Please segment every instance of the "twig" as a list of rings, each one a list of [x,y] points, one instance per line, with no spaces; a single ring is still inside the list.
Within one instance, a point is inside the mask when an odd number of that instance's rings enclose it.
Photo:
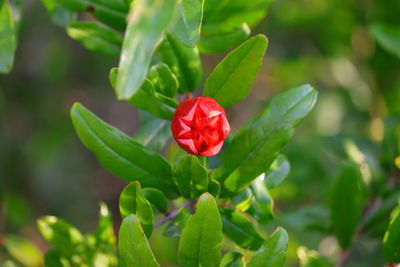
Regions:
[[[161,226],[168,221],[174,219],[178,213],[181,208],[184,208],[190,206],[195,202],[191,200],[189,200],[183,204],[178,208],[170,212],[165,213],[165,217],[162,218],[159,222],[154,225],[154,229],[156,229]]]

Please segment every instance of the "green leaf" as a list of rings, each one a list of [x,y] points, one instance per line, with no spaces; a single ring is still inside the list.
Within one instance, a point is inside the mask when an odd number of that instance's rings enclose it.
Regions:
[[[199,199],[196,208],[196,213],[190,216],[183,230],[179,243],[178,260],[181,265],[190,267],[201,266],[214,267],[219,265],[221,258],[221,244],[223,240],[221,218],[215,200],[210,194],[204,193]]]
[[[262,63],[262,60],[266,51],[268,41],[264,35],[259,35],[247,41],[227,55],[215,68],[206,81],[203,94],[213,98],[223,107],[228,107],[238,102],[248,95]]]
[[[262,267],[266,266],[271,267],[280,267],[284,266],[287,254],[288,242],[288,236],[286,231],[282,228],[278,227],[278,228],[264,243],[260,249],[258,249],[248,263],[247,267]]]
[[[114,231],[112,215],[110,211],[105,203],[101,202],[100,204],[99,217],[99,221],[97,230],[95,236],[98,243],[112,244],[116,243]]]
[[[181,195],[185,197],[194,199],[201,194],[207,191],[208,187],[208,172],[206,168],[200,163],[199,159],[195,156],[190,155],[186,155],[180,158],[173,170],[173,178],[176,184]]]
[[[119,251],[119,258],[118,262],[120,267],[135,267],[144,266],[148,267],[159,266],[155,258],[151,249],[148,241],[145,236],[139,220],[133,213],[123,219],[119,233],[118,249]]]
[[[16,35],[16,28],[14,20],[12,8],[8,0],[1,0],[0,3],[0,73],[7,73],[11,71],[13,64],[14,58],[14,54],[17,46]]]
[[[167,35],[166,37],[159,47],[158,51],[157,51],[162,61],[170,67],[177,77],[179,81],[179,93],[185,93],[189,91],[193,91],[196,89],[200,82],[202,74],[202,69],[200,56],[197,48],[189,48],[182,44],[178,41],[171,35]]]
[[[254,210],[256,220],[261,223],[267,223],[271,221],[274,217],[273,212],[273,200],[264,181],[264,173],[254,180],[250,187],[254,197],[253,200],[252,207]]]
[[[161,0],[135,0],[131,6],[127,28],[125,34],[122,51],[119,64],[119,71],[116,84],[116,91],[118,99],[129,99],[136,95],[145,79],[146,78],[152,55],[156,47],[162,39],[164,32],[168,27],[173,18],[176,5],[176,0],[171,0],[167,1]]]
[[[303,267],[328,267],[332,266],[328,261],[320,256],[317,251],[312,250],[308,250],[308,249],[304,247],[300,247],[297,249],[297,253],[300,260],[300,266]]]
[[[290,164],[288,160],[285,155],[280,154],[277,157],[272,163],[269,169],[265,174],[265,181],[268,188],[271,189],[277,186],[282,183],[282,182],[288,175],[290,171]]]
[[[64,27],[65,26],[75,18],[75,14],[66,8],[60,5],[59,4],[57,0],[41,0],[43,4],[47,10],[53,23],[57,24],[56,25]]]
[[[294,129],[311,110],[316,102],[317,93],[310,85],[305,85],[292,89],[273,98],[269,105],[259,116],[242,127],[232,140],[223,153],[221,153],[222,163],[221,167],[213,173],[213,178],[224,183],[225,188],[233,192],[237,192],[241,190],[260,174],[268,170],[269,166],[275,159],[283,147],[290,139],[293,135]]]
[[[180,209],[174,219],[168,224],[164,230],[163,235],[169,237],[177,237],[181,236],[182,231],[186,223],[188,218],[189,218],[190,212],[188,207],[186,207]]]
[[[148,76],[155,88],[156,92],[157,92],[168,97],[175,98],[179,85],[179,84],[178,80],[176,76],[169,67],[169,66],[161,62],[151,67],[150,71]]]
[[[213,179],[210,179],[208,187],[208,189],[207,191],[216,198],[219,196],[221,188],[221,186],[219,182]]]
[[[399,26],[395,26],[389,25],[382,23],[375,23],[371,25],[370,24],[369,30],[372,34],[378,43],[386,50],[394,55],[395,55],[400,58],[400,28]]]
[[[107,54],[114,55],[119,55],[122,43],[122,39],[120,35],[116,32],[111,29],[96,22],[84,22],[74,21],[69,23],[66,29],[69,36],[73,39],[83,44],[87,49]]]
[[[172,198],[177,197],[177,192],[172,180],[172,174],[171,167],[163,157],[141,145],[128,136],[111,126],[101,120],[81,105],[76,102],[71,111],[71,117],[77,133],[84,145],[93,152],[104,167],[114,174],[128,182],[135,180],[140,181],[142,187],[151,187],[156,188],[165,193],[167,197]]]
[[[248,38],[250,34],[250,30],[249,26],[245,23],[236,28],[227,30],[219,27],[210,27],[202,26],[202,36],[199,43],[198,47],[200,52],[208,54],[219,53],[229,50],[237,46]]]
[[[399,263],[400,261],[400,249],[399,245],[400,241],[400,231],[399,233],[400,225],[400,204],[394,211],[393,216],[387,229],[384,236],[383,243],[383,248],[384,256],[387,262],[389,263],[393,262],[395,263]]]
[[[262,245],[263,241],[262,237],[258,234],[251,222],[246,216],[239,212],[233,211],[226,209],[222,209],[221,211],[223,227],[223,233],[227,236],[239,246],[246,249],[256,250]]]
[[[159,190],[152,188],[146,188],[142,190],[143,197],[144,196],[159,212],[164,213],[166,213],[168,209],[168,201],[164,194]]]
[[[148,112],[139,110],[139,115],[141,122],[141,126],[135,134],[133,139],[139,143],[158,152],[162,150],[162,149],[166,143],[172,136],[169,122],[155,117]]]
[[[42,265],[42,256],[40,251],[35,245],[35,244],[23,238],[13,235],[8,234],[3,237],[2,244],[8,253],[10,255],[24,266],[29,267],[36,267]]]
[[[251,207],[253,200],[253,195],[250,189],[248,188],[247,188],[242,191],[236,194],[232,197],[232,200],[235,205],[235,210],[241,212],[245,212]]]
[[[242,254],[239,252],[234,251],[232,252],[226,253],[223,257],[219,266],[220,267],[244,267],[245,265],[244,259]]]
[[[350,247],[359,222],[361,218],[364,200],[364,195],[361,174],[356,165],[350,164],[344,164],[338,177],[332,189],[332,192],[330,204],[330,211],[332,228],[335,235],[339,242],[340,246],[344,249]]]
[[[122,0],[105,1],[103,0],[56,0],[58,4],[67,8],[75,12],[80,12],[87,11],[93,14],[97,19],[119,31],[124,31],[126,27],[126,17],[129,10],[129,5]]]
[[[43,237],[55,248],[62,253],[63,256],[69,257],[76,253],[80,252],[82,244],[84,238],[80,231],[68,223],[56,217],[52,216],[46,216],[38,219],[37,224],[39,230]]]
[[[143,195],[141,191],[140,184],[139,182],[132,182],[124,188],[120,195],[119,202],[119,208],[122,219],[123,218],[131,214],[135,214],[139,219],[141,223],[142,227],[148,238],[150,237],[153,229],[153,225],[154,221],[152,208],[149,202]]]
[[[178,6],[178,18],[171,30],[172,35],[178,40],[182,43],[187,46],[192,47],[199,41],[200,35],[200,29],[203,16],[203,8],[204,0],[182,0]]]
[[[54,250],[50,250],[45,254],[44,259],[44,266],[47,267],[71,267],[71,265],[69,261],[65,258],[61,256],[59,252],[53,249]]]

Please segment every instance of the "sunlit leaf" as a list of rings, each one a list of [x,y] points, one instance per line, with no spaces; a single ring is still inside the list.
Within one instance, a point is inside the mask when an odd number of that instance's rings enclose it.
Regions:
[[[16,35],[16,28],[12,8],[10,4],[9,0],[2,0],[0,3],[0,73],[7,73],[11,71],[13,64],[14,58],[14,54],[17,46]]]
[[[393,262],[397,263],[400,262],[400,249],[399,245],[400,241],[400,206],[398,206],[394,212],[392,218],[384,236],[383,243],[383,248],[384,256],[387,262]]]

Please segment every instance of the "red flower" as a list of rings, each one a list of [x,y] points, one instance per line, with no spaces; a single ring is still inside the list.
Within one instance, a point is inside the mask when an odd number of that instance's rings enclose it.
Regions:
[[[191,154],[203,156],[215,156],[220,150],[224,141],[230,133],[230,127],[224,110],[213,98],[207,97],[199,97],[195,98],[189,98],[185,100],[178,106],[172,119],[171,130],[176,141],[182,149]]]

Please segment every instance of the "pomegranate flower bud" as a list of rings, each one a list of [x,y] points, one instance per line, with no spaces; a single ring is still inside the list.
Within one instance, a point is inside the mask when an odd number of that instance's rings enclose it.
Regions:
[[[178,106],[172,119],[171,130],[176,141],[182,149],[191,154],[203,156],[215,156],[220,150],[224,142],[231,130],[224,110],[213,98],[207,97],[198,97],[196,98],[189,98],[185,100]]]

